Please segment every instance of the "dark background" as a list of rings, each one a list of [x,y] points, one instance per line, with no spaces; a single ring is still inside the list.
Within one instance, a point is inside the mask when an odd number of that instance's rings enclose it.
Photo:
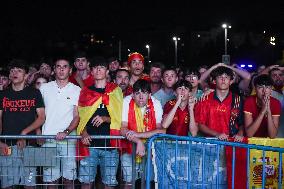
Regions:
[[[53,57],[65,54],[71,57],[76,50],[86,50],[91,56],[95,55],[112,56],[118,56],[119,42],[121,42],[121,59],[125,60],[130,52],[137,51],[147,56],[146,44],[150,44],[152,61],[161,60],[168,64],[174,64],[174,47],[173,36],[178,36],[182,39],[178,43],[178,59],[179,65],[190,66],[197,66],[201,64],[211,65],[221,61],[221,57],[224,52],[224,30],[221,26],[225,21],[233,26],[228,31],[228,52],[231,56],[232,63],[250,62],[254,64],[272,64],[282,59],[282,52],[284,45],[283,35],[284,29],[284,2],[280,1],[194,1],[188,0],[167,2],[163,1],[125,1],[121,0],[89,1],[45,1],[41,0],[27,1],[16,1],[2,2],[0,18],[0,48],[2,64],[7,64],[11,58],[24,58],[30,63],[37,63],[41,57]],[[276,37],[275,46],[269,43],[271,35]]]

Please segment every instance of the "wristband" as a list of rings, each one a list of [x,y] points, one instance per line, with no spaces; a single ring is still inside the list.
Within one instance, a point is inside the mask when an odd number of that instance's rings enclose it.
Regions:
[[[69,129],[65,129],[63,132],[68,135],[69,135],[71,131]]]

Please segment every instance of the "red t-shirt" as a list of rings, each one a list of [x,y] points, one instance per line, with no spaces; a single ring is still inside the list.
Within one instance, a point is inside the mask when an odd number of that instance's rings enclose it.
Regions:
[[[227,97],[221,102],[216,95],[216,92],[211,92],[206,99],[203,100],[198,102],[195,107],[195,119],[196,123],[201,124],[202,124],[215,131],[219,133],[224,133],[229,135],[230,133],[229,127],[229,123],[231,116],[232,97],[232,93],[230,91]],[[239,115],[241,110],[239,109],[235,109]]]
[[[94,79],[92,75],[90,73],[89,75],[85,80],[84,78],[83,82],[86,87],[92,86],[94,83]],[[78,86],[79,86],[79,85],[76,80],[75,78],[76,74],[76,72],[75,72],[69,77],[69,81],[74,84]]]
[[[259,114],[261,110],[261,107],[258,107],[257,104],[257,99],[256,95],[254,95],[247,98],[244,103],[244,113],[247,114],[252,114],[253,121],[254,120],[255,120]],[[254,136],[255,137],[268,137],[267,121],[267,117],[265,115],[259,127]],[[281,106],[280,102],[276,99],[272,97],[270,97],[270,104],[272,116],[280,116],[281,112]]]
[[[169,134],[181,136],[188,136],[189,128],[189,114],[188,107],[187,107],[183,110],[181,110],[178,106],[178,108],[175,114],[172,122],[168,128],[167,129],[166,133]],[[169,113],[172,109],[176,103],[176,100],[171,100],[167,102],[164,107],[164,115]]]
[[[133,93],[133,87],[129,85],[126,89],[127,90],[123,91],[123,97],[125,97]]]

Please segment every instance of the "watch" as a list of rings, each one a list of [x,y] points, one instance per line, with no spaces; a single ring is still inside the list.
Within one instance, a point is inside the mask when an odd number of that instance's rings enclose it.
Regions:
[[[63,132],[67,134],[68,135],[69,135],[71,131],[69,129],[65,129]]]

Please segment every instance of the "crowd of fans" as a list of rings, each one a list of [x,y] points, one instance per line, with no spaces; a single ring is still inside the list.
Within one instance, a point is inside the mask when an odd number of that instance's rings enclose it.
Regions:
[[[262,66],[255,72],[251,73],[234,64],[230,65],[219,63],[211,67],[202,66],[198,68],[179,68],[165,65],[161,62],[154,62],[149,65],[149,73],[144,73],[145,66],[143,57],[139,52],[131,53],[126,62],[120,62],[114,57],[107,59],[100,57],[89,58],[85,52],[77,52],[72,61],[65,58],[58,58],[53,61],[41,60],[39,68],[35,65],[28,66],[25,61],[17,59],[12,60],[7,68],[1,68],[0,75],[1,104],[0,109],[0,135],[56,135],[55,139],[40,142],[43,147],[58,147],[58,156],[67,156],[55,167],[43,169],[43,182],[56,184],[62,176],[67,187],[77,178],[81,183],[81,188],[90,188],[95,179],[97,171],[95,166],[100,165],[102,181],[107,189],[118,185],[116,178],[120,157],[124,181],[130,185],[133,179],[137,179],[138,175],[132,172],[132,143],[136,143],[137,167],[142,166],[141,159],[146,153],[144,144],[146,139],[158,133],[164,133],[181,136],[206,137],[215,137],[221,140],[227,140],[231,137],[236,142],[242,142],[243,137],[267,137],[272,138],[284,136],[283,109],[284,102],[283,95],[284,86],[283,67],[276,65],[266,67]],[[23,173],[21,178],[17,179],[13,178],[1,177],[1,187],[6,188],[20,184],[30,187],[35,185],[36,168],[27,170],[18,162],[20,168]],[[24,139],[17,140],[7,140],[0,142],[1,154],[7,157],[17,153],[27,145]],[[91,146],[87,156],[81,159],[78,168],[76,164],[76,147],[78,143],[82,146]],[[119,144],[113,140],[92,140],[91,135],[117,136],[121,135],[127,138]],[[81,135],[82,139],[78,142],[69,140],[67,145],[65,137],[69,135]],[[122,146],[123,146],[121,158],[116,148]],[[30,146],[36,145],[29,141]],[[56,187],[49,184],[48,188]],[[14,165],[14,171],[19,170]]]

